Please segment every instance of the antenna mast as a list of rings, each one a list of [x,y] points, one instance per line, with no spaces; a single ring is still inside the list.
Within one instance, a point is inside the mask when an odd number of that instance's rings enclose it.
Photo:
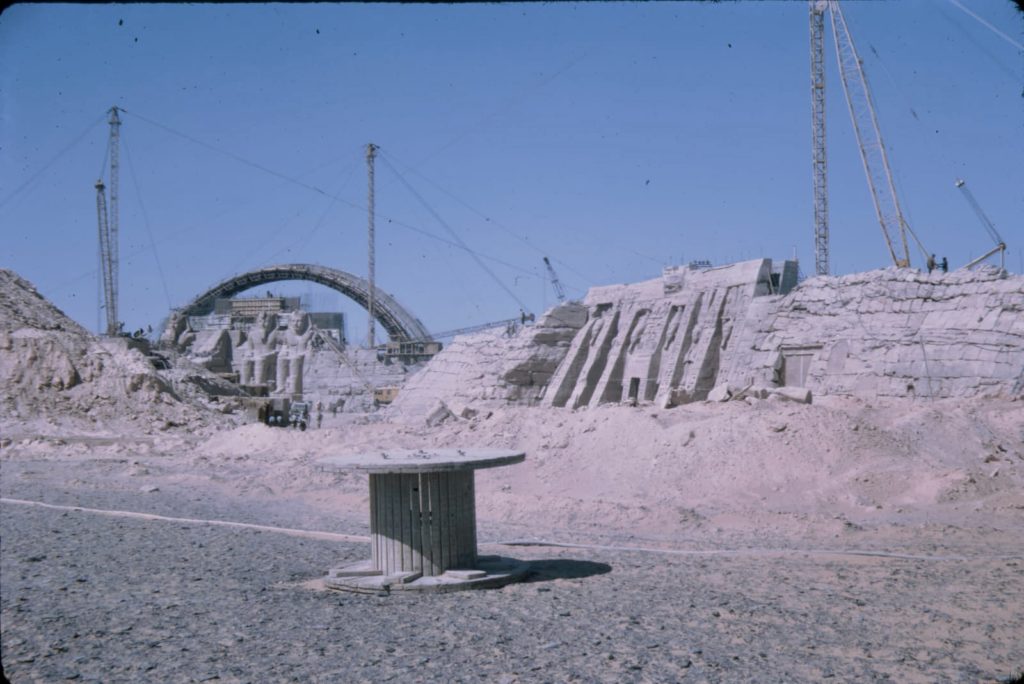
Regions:
[[[375,307],[375,199],[374,176],[374,161],[378,147],[372,143],[368,143],[366,150],[366,155],[368,171],[368,281],[369,285],[368,300],[368,327],[367,344],[370,349],[375,348],[375,317],[374,313]]]

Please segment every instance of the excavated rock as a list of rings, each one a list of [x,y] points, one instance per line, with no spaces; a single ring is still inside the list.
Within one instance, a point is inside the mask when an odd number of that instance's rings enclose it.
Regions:
[[[536,405],[581,328],[587,323],[587,308],[580,303],[570,302],[552,308],[532,326],[498,328],[456,338],[421,371],[410,379],[402,389],[393,406],[395,414],[417,417],[429,414],[439,400],[450,406],[459,406],[458,415],[472,415],[475,406]]]
[[[990,267],[972,271],[922,273],[917,270],[892,268],[838,277],[818,277],[808,280],[778,303],[769,315],[756,319],[738,342],[752,347],[750,361],[733,368],[729,378],[804,385],[818,394],[858,396],[959,397],[1020,395],[1024,376],[1024,278]]]
[[[41,296],[30,283],[9,270],[0,270],[0,406],[9,432],[29,433],[35,430],[49,431],[57,423],[68,427],[75,423],[118,430],[125,424],[120,419],[140,422],[145,426],[171,422],[177,424],[203,422],[207,413],[201,403],[183,403],[174,388],[176,382],[160,375],[149,360],[126,338],[96,338]],[[179,374],[182,381],[196,372]]]
[[[434,400],[466,404],[486,402],[577,408],[619,403],[652,403],[665,407],[703,400],[764,399],[771,392],[780,398],[809,404],[812,395],[931,398],[1022,395],[1024,385],[1024,278],[991,268],[943,273],[891,268],[839,277],[817,277],[806,281],[785,295],[775,294],[771,260],[761,259],[714,268],[668,269],[662,278],[634,284],[591,288],[582,304],[554,309],[536,325],[512,336],[497,330],[455,340],[418,379],[403,390],[404,409],[425,408]],[[739,389],[758,387],[749,394]]]

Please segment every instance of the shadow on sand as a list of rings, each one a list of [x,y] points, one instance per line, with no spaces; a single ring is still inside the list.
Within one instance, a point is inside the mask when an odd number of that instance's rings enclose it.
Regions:
[[[529,565],[529,571],[522,581],[524,583],[529,583],[549,581],[557,579],[579,579],[608,573],[612,570],[611,566],[605,563],[581,560],[563,559],[526,560]]]

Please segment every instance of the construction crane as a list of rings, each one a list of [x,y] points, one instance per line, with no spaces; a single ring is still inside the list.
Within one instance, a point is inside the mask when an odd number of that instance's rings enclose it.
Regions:
[[[106,335],[115,336],[119,334],[121,325],[118,319],[119,222],[119,131],[120,123],[117,106],[111,108],[109,121],[110,127],[108,149],[110,164],[109,208],[102,179],[96,182],[99,243],[100,247],[100,266],[104,297],[104,305],[106,317]]]
[[[906,221],[899,203],[868,82],[848,27],[837,0],[811,0],[810,8],[813,162],[814,166],[816,273],[828,273],[829,243],[827,209],[824,95],[824,11],[828,9],[842,84],[876,214],[892,261],[898,267],[910,267],[910,252],[907,239],[909,233],[924,255],[928,253]]]
[[[995,248],[966,264],[964,268],[969,269],[983,261],[997,252],[1000,252],[1000,268],[1005,270],[1005,260],[1006,244],[992,222],[987,216],[967,186],[963,179],[957,179],[955,184],[960,190],[978,217],[985,229],[996,244]]]
[[[550,279],[557,298],[559,302],[564,302],[566,298],[566,295],[563,287],[555,271],[548,258],[544,255],[543,259]]]
[[[113,307],[110,302],[116,302],[116,299],[110,264],[110,248],[109,241],[110,237],[105,186],[101,180],[97,180],[95,187],[97,194],[97,207],[100,266],[106,318],[106,335],[116,335],[118,329],[117,320],[116,303]]]

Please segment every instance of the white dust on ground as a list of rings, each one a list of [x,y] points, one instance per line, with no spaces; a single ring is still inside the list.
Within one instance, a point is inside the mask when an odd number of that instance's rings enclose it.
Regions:
[[[488,447],[520,449],[528,453],[525,463],[477,473],[478,518],[541,533],[547,530],[589,536],[691,541],[732,530],[821,539],[868,528],[938,526],[961,529],[980,524],[1012,535],[1024,516],[1024,403],[999,401],[870,404],[854,400],[830,398],[811,405],[769,401],[698,404],[666,410],[615,406],[581,411],[510,408],[468,420],[452,419],[431,429],[347,416],[328,419],[323,429],[300,432],[249,425],[225,431],[195,445],[188,456],[164,455],[193,477],[216,482],[227,494],[306,498],[324,506],[364,511],[366,478],[323,471],[315,462],[322,456],[387,448]]]

